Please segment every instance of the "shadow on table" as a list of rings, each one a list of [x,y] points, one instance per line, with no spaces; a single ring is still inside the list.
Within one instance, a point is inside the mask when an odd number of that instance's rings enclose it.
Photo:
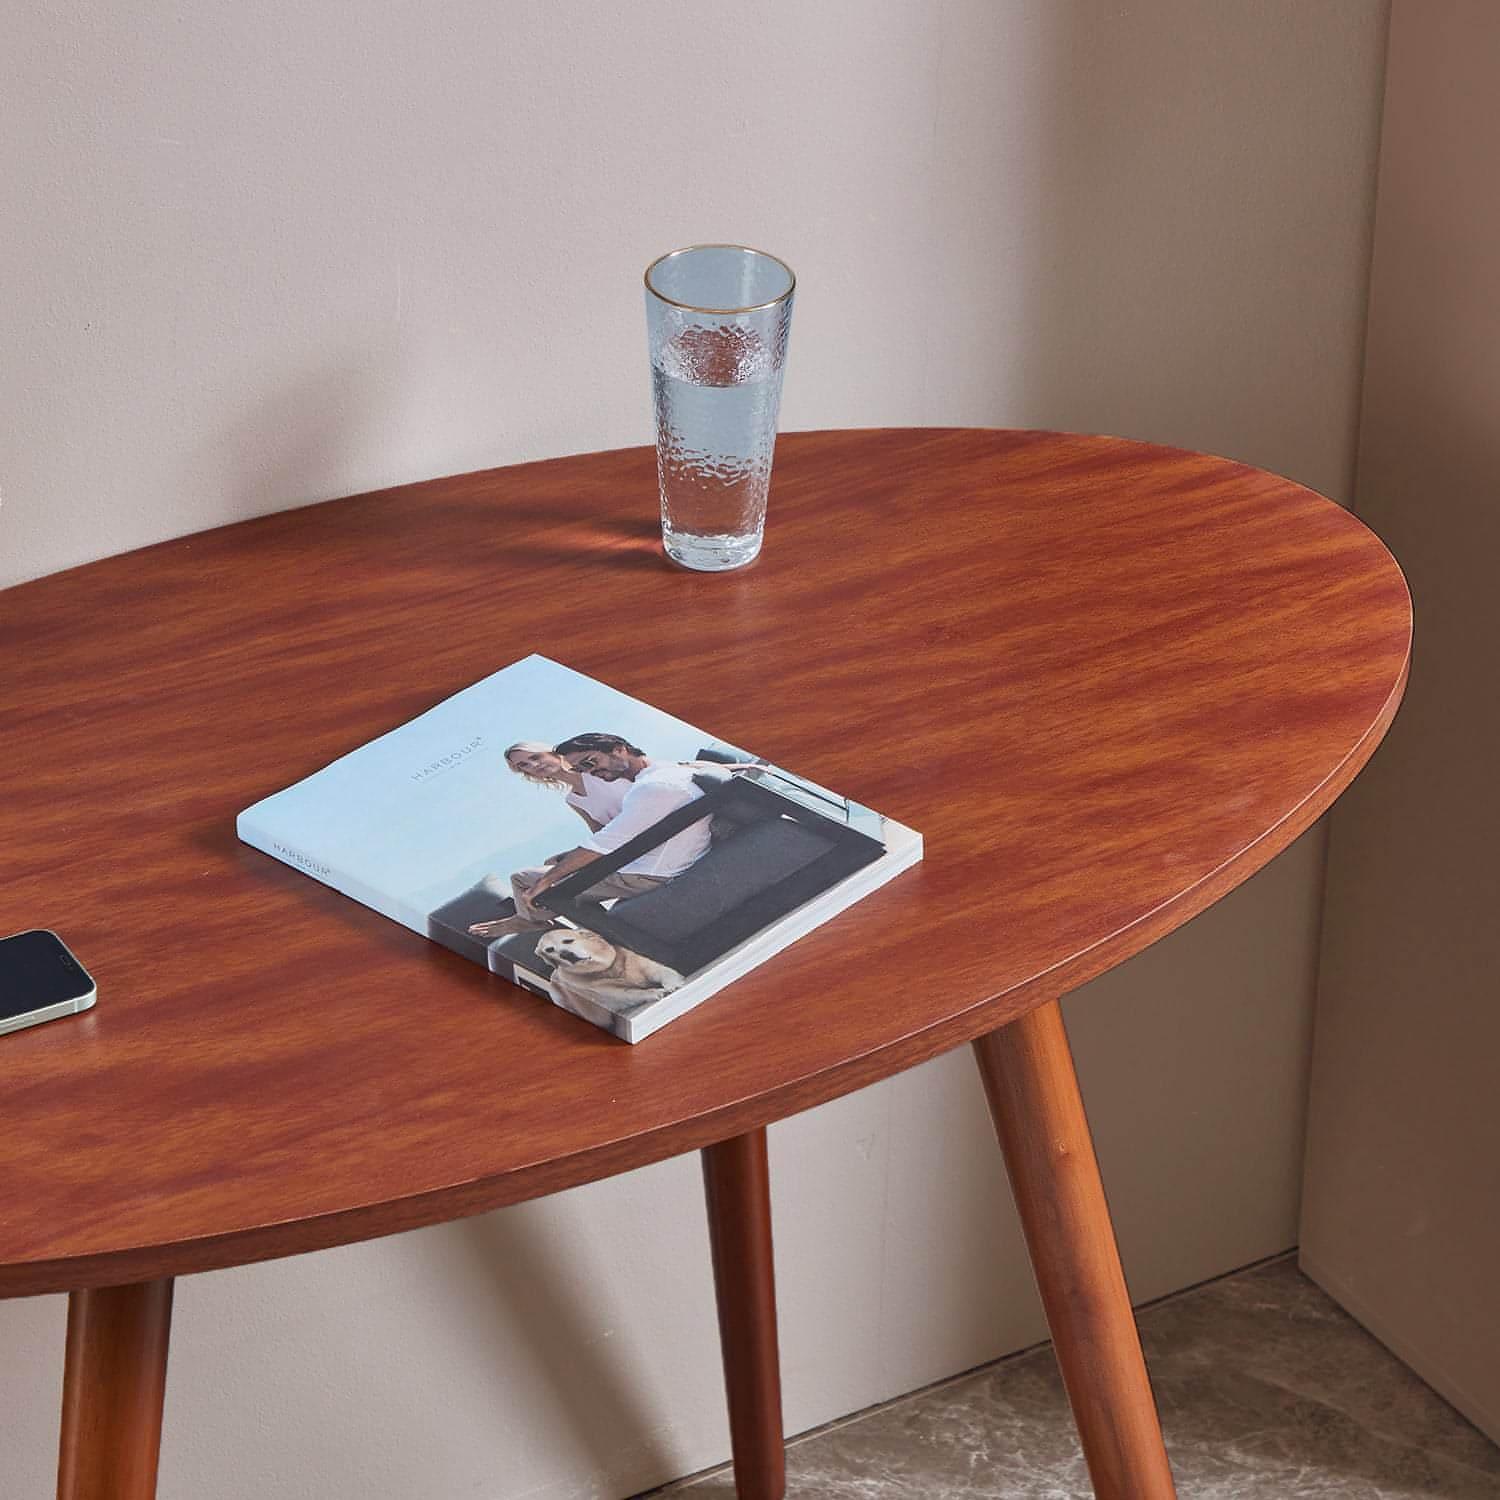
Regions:
[[[566,514],[542,500],[506,500],[454,480],[451,492],[440,483],[435,493],[423,496],[413,486],[323,502],[287,503],[293,507],[249,519],[209,543],[242,562],[246,557],[284,558],[289,568],[315,556],[324,572],[338,571],[355,583],[381,573],[408,580],[422,570],[448,588],[479,578],[502,580],[523,576],[534,589],[547,568],[573,565],[584,559],[595,572],[627,570],[633,573],[683,573],[664,555],[656,514]]]
[[[599,455],[599,468],[552,475],[545,466],[461,474],[439,480],[425,495],[416,484],[400,484],[348,501],[322,497],[355,493],[400,461],[389,436],[402,425],[406,390],[401,351],[350,348],[312,368],[285,371],[247,409],[212,434],[194,460],[219,500],[207,524],[249,520],[225,542],[238,554],[261,551],[303,560],[310,550],[326,569],[384,558],[392,571],[437,564],[449,578],[545,565],[592,554],[602,568],[676,571],[661,549],[654,460],[642,452],[626,480],[614,455]]]
[[[593,566],[606,569],[681,572],[664,554],[654,495],[645,495],[639,513],[590,513],[582,506],[572,514],[545,499],[519,500],[497,497],[492,503],[463,496],[424,504],[423,521],[458,535],[487,535],[492,547],[481,545],[470,549],[469,560],[481,559],[487,569],[539,566],[587,557]],[[476,505],[489,507],[480,514]]]

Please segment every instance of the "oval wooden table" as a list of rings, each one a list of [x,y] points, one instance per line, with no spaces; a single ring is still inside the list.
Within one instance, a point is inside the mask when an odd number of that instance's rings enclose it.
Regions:
[[[1227,461],[1128,441],[982,429],[789,434],[780,441],[768,545],[751,570],[717,577],[678,572],[659,553],[650,449],[576,456],[331,502],[179,539],[0,593],[6,707],[0,931],[56,925],[98,977],[98,1008],[0,1041],[0,1296],[69,1291],[60,1495],[138,1500],[154,1493],[173,1278],[472,1215],[693,1149],[703,1149],[739,1494],[761,1500],[783,1492],[764,1126],[962,1044],[974,1043],[1097,1495],[1157,1500],[1173,1488],[1056,1000],[1182,923],[1260,867],[1321,815],[1370,755],[1396,710],[1407,672],[1411,610],[1400,570],[1353,516],[1291,482]],[[546,653],[884,811],[925,833],[925,862],[638,1048],[627,1047],[235,841],[236,811],[530,651]],[[908,937],[945,954],[942,984]]]

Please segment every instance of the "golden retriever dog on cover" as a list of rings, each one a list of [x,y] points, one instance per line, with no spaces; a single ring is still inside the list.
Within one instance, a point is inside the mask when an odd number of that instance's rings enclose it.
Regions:
[[[554,966],[551,981],[566,999],[575,997],[603,1004],[615,1014],[670,993],[685,982],[683,975],[665,965],[614,945],[600,935],[584,930],[557,928],[546,933],[536,944],[536,953]]]

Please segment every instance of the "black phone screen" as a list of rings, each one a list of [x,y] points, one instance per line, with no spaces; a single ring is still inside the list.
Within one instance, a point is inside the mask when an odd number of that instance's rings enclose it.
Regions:
[[[33,930],[0,939],[0,1021],[64,1002],[85,998],[94,988],[91,978],[58,938],[49,931]]]

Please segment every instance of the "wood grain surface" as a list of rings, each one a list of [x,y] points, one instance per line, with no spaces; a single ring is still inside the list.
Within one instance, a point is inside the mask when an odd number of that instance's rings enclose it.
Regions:
[[[156,1492],[174,1285],[170,1278],[142,1284],[75,1291],[69,1301],[59,1452],[58,1500],[152,1500]]]
[[[1323,812],[1376,746],[1401,697],[1410,645],[1410,604],[1399,569],[1357,519],[1293,483],[1231,462],[1120,440],[979,429],[789,434],[779,443],[766,550],[752,569],[716,577],[679,572],[660,555],[651,449],[587,455],[426,483],[284,513],[149,548],[0,592],[6,732],[0,774],[0,931],[55,927],[99,981],[94,1011],[0,1039],[0,1296],[138,1281],[307,1250],[479,1212],[738,1135],[969,1041],[1091,978],[1177,926],[1260,867]],[[926,836],[926,862],[638,1047],[628,1047],[235,840],[236,811],[531,651],[545,653],[912,825]]]

